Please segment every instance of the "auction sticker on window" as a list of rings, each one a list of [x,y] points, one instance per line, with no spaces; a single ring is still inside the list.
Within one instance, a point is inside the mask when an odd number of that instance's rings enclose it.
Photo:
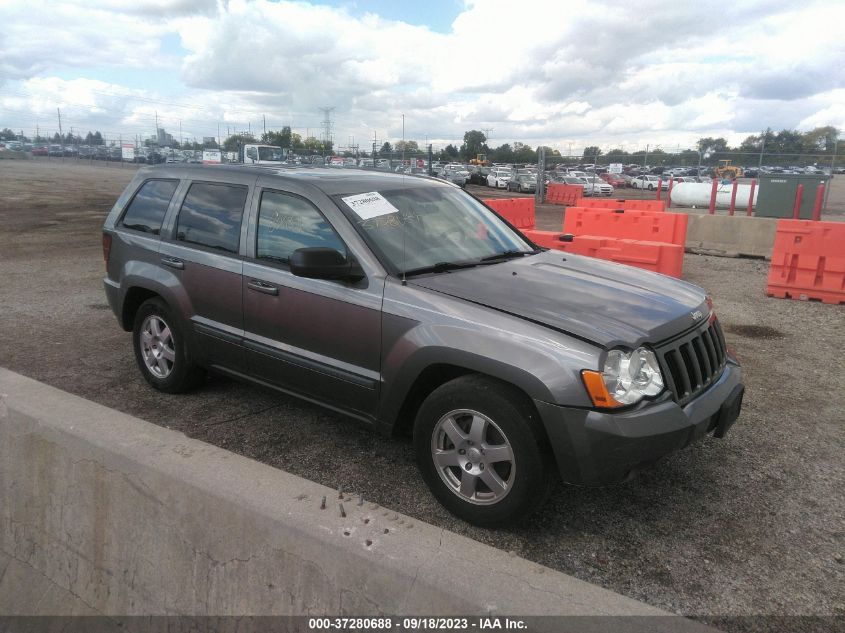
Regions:
[[[400,211],[388,201],[379,192],[369,192],[341,198],[343,202],[349,206],[358,216],[365,220],[393,213],[397,213]]]

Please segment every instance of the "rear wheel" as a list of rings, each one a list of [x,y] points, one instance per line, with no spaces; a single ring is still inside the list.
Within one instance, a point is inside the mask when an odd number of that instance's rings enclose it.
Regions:
[[[179,323],[166,303],[157,297],[145,301],[138,310],[135,317],[133,332],[133,345],[137,363],[142,374],[149,384],[160,391],[171,393],[186,391],[198,385],[204,376],[204,371],[194,364]]]
[[[472,375],[461,377],[443,385],[430,394],[419,410],[414,429],[414,441],[417,459],[422,475],[435,497],[452,513],[469,522],[479,525],[494,525],[510,523],[528,516],[541,505],[547,496],[551,482],[551,461],[536,412],[524,395],[506,383],[480,376]]]

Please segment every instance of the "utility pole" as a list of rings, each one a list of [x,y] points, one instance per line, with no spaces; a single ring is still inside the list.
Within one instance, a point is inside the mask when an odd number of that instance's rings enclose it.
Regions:
[[[765,143],[766,137],[766,131],[761,132],[761,148],[758,163],[758,171],[762,166]]]
[[[538,161],[537,166],[538,171],[537,178],[537,183],[535,191],[535,204],[542,204],[544,200],[544,187],[545,157],[545,146],[539,146],[537,152]]]
[[[263,117],[263,134],[266,135],[266,115],[262,115]]]
[[[827,207],[829,193],[834,176],[834,172],[837,155],[838,147],[838,139],[835,141],[833,155],[831,159],[831,171],[830,176],[826,184],[825,189],[824,197],[823,210],[826,211]]]
[[[180,119],[179,124],[180,146],[180,149],[182,149],[183,144],[182,127],[182,123]]]
[[[61,117],[60,110],[57,106],[58,125],[59,129],[60,142],[62,139],[62,130]]]
[[[403,113],[402,115],[402,163],[404,166],[405,160],[405,117]]]
[[[643,167],[645,168],[647,165],[647,160],[649,148],[649,146],[647,143],[646,148],[646,149],[644,157]]]

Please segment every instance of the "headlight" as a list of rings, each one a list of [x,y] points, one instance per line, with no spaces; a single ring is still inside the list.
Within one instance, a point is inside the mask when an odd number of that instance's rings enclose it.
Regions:
[[[582,371],[582,378],[595,407],[611,408],[635,404],[645,397],[656,396],[664,390],[664,383],[656,355],[649,348],[641,347],[631,352],[620,350],[612,350],[608,353],[603,370],[599,372],[588,370]]]

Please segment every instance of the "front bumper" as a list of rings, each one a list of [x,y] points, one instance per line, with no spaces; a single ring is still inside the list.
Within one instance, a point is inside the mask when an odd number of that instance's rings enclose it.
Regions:
[[[736,418],[743,394],[742,370],[736,360],[730,357],[719,380],[682,408],[670,398],[647,404],[639,408],[617,413],[565,407],[534,400],[546,430],[563,480],[568,483],[595,486],[617,482],[623,479],[632,471],[686,446],[712,432],[718,437],[722,437]],[[728,405],[733,405],[733,411],[728,411]]]

